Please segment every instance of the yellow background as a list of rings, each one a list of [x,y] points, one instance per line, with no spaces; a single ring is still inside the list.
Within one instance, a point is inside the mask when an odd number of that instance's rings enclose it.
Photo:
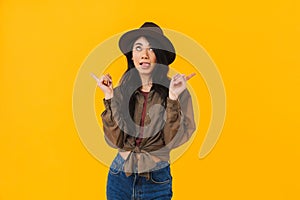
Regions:
[[[206,49],[219,68],[225,85],[227,97],[227,114],[224,128],[221,137],[214,149],[206,158],[199,160],[198,155],[208,123],[207,118],[208,109],[204,109],[204,127],[185,154],[172,165],[174,199],[300,199],[300,177],[300,149],[299,120],[300,108],[299,104],[300,66],[299,54],[300,38],[300,2],[295,0],[267,1],[254,0],[250,2],[236,1],[155,1],[76,1],[2,0],[0,4],[0,65],[1,119],[0,144],[0,200],[15,199],[105,199],[105,187],[108,168],[91,156],[82,144],[75,128],[72,111],[72,94],[74,81],[81,64],[94,47],[114,34],[138,27],[145,21],[154,21],[163,27],[176,30],[193,38]],[[182,62],[173,65],[178,70],[183,69]],[[193,88],[199,87],[194,83]]]

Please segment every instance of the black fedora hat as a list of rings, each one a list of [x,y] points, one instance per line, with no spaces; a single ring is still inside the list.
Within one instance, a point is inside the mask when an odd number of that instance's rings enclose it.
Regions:
[[[137,29],[129,31],[122,35],[119,41],[119,47],[121,51],[125,54],[131,51],[132,51],[132,42],[137,39],[141,36],[145,36],[145,37],[153,39],[158,42],[159,47],[152,47],[155,48],[163,49],[167,56],[168,64],[170,64],[174,61],[176,56],[175,49],[173,45],[169,39],[164,35],[162,29],[156,24],[152,22],[146,22],[138,29]]]

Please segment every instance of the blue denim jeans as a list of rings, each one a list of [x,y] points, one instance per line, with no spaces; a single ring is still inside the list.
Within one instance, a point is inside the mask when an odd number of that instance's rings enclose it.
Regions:
[[[169,163],[164,161],[158,162],[154,170],[150,172],[150,176],[149,181],[146,177],[140,176],[136,173],[131,174],[129,177],[126,176],[123,170],[125,160],[118,154],[113,161],[109,170],[107,182],[107,188],[106,192],[108,200],[170,200],[172,197],[172,177],[170,171],[170,167]]]

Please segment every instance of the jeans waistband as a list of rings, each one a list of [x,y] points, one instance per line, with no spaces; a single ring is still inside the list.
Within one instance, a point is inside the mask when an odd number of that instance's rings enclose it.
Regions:
[[[114,169],[122,170],[123,172],[124,168],[124,165],[125,161],[122,156],[118,153],[114,159],[110,167]],[[160,161],[158,162],[157,162],[155,167],[150,170],[150,172],[153,171],[155,171],[166,167],[170,165],[171,164],[167,161]]]

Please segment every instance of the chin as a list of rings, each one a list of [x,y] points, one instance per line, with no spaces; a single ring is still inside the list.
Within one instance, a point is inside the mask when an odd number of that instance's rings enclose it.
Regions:
[[[145,69],[144,69],[140,67],[139,66],[138,71],[139,73],[145,75],[151,75],[153,71],[154,68],[153,67]]]
[[[152,71],[141,70],[137,70],[139,71],[139,74],[144,75],[151,75],[152,73]]]

